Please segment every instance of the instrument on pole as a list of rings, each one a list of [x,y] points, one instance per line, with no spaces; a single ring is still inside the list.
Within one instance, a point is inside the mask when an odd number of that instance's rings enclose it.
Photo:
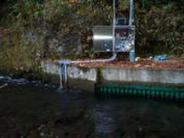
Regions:
[[[95,26],[93,29],[93,45],[94,51],[99,52],[129,52],[130,54],[130,60],[133,61],[135,57],[135,34],[134,15],[134,2],[133,0],[129,0],[128,10],[128,14],[127,15],[122,15],[124,14],[119,13],[118,6],[115,5],[117,5],[116,0],[114,0],[113,3],[113,18],[112,25],[110,26]]]

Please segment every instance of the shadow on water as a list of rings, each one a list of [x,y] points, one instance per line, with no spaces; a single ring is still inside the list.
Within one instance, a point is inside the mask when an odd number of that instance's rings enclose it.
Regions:
[[[90,115],[93,122],[93,126],[94,132],[93,137],[104,138],[136,138],[173,138],[175,137],[180,138],[184,137],[183,127],[184,128],[184,107],[183,103],[178,103],[162,101],[158,101],[152,100],[131,98],[109,99],[96,99],[93,95],[87,94],[85,96],[83,92],[76,92],[76,90],[71,90],[71,91],[62,96],[66,98],[67,96],[67,103],[61,105],[68,105],[74,102],[78,108],[84,107],[88,110],[90,110]],[[69,110],[73,110],[70,107]]]
[[[105,137],[123,137],[127,138],[131,137],[142,138],[157,137],[155,138],[162,137],[169,138],[180,137],[182,138],[184,135],[182,128],[184,128],[184,116],[183,118],[184,112],[183,105],[181,106],[180,107],[174,104],[169,104],[147,100],[141,100],[135,99],[137,100],[129,99],[121,99],[124,101],[118,100],[120,101],[105,101],[101,107],[99,108],[101,109],[96,108],[96,114],[100,114],[99,109],[104,110],[100,112],[105,113],[100,117],[95,119],[99,120],[103,120],[107,122],[103,123],[98,123],[96,124],[96,128],[98,128],[98,132],[101,130],[103,130],[99,133]],[[104,129],[99,129],[104,127],[108,129]],[[108,119],[104,119],[102,118],[107,118]]]
[[[184,126],[184,107],[183,103],[173,103],[150,100],[131,98],[107,99],[101,99],[95,98],[93,94],[78,90],[69,89],[65,91],[43,86],[35,86],[31,84],[15,85],[17,84],[10,84],[6,87],[0,89],[0,132],[0,136],[5,137],[20,137],[22,136],[30,138],[38,137],[39,138],[55,137],[62,138],[135,138],[183,138],[184,134],[183,130]]]

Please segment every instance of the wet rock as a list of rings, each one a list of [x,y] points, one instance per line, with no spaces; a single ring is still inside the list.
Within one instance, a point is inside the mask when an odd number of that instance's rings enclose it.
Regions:
[[[43,128],[47,127],[43,124],[39,126],[38,129],[40,132]]]
[[[40,134],[41,137],[44,137],[45,135],[42,131]]]
[[[0,76],[0,80],[4,81],[8,81],[12,80],[12,78],[8,76]]]
[[[140,125],[138,128],[139,132],[142,132],[143,130],[143,129]]]
[[[49,87],[49,84],[44,84],[45,87]]]
[[[18,85],[24,85],[29,83],[29,81],[23,78],[19,79],[12,79],[11,82]]]
[[[57,88],[57,86],[55,85],[51,85],[51,88]]]
[[[33,80],[31,81],[30,82],[30,83],[35,84],[39,81]]]
[[[0,80],[4,79],[4,76],[0,76]]]

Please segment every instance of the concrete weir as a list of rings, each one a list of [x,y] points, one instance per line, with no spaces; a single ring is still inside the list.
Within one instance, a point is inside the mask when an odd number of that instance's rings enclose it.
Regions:
[[[67,70],[68,82],[68,87],[73,88],[81,89],[87,91],[94,92],[94,88],[96,83],[103,83],[101,84],[109,83],[113,83],[124,84],[128,83],[135,84],[156,84],[165,85],[184,86],[184,69],[157,69],[137,68],[114,68],[110,67],[96,68],[92,68],[80,67],[73,65],[69,65]],[[51,62],[47,63],[42,64],[43,71],[48,74],[51,75],[57,76],[59,79],[59,74],[61,69],[59,65]],[[60,82],[55,82],[58,83]]]

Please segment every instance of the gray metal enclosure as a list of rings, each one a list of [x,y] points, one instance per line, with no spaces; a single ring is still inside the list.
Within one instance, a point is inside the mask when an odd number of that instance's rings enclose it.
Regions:
[[[115,5],[116,0],[114,0],[113,3],[113,24],[109,26],[94,26],[93,31],[93,45],[94,51],[99,52],[128,52],[134,56],[135,56],[135,34],[134,15],[134,0],[129,0],[129,7],[127,13],[128,13],[128,17],[125,15],[118,15],[118,10],[116,10],[116,3]]]
[[[111,52],[112,50],[112,44],[113,46],[112,37],[112,26],[95,26],[93,30],[93,41],[94,51],[103,52]]]
[[[135,41],[135,27],[133,26],[123,25],[119,25],[115,27],[115,52],[128,52],[132,49],[134,49]],[[94,51],[99,52],[112,52],[113,50],[113,39],[112,30],[112,26],[95,26],[93,30],[93,45]]]

